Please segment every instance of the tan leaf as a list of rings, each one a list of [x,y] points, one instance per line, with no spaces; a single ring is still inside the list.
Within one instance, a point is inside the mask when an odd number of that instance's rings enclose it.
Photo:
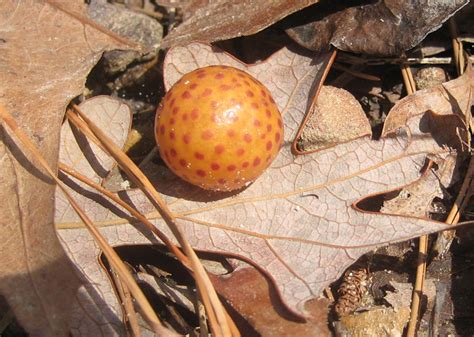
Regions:
[[[107,154],[91,141],[86,138],[81,132],[76,129],[71,127],[70,123],[66,120],[61,129],[59,158],[60,162],[74,169],[95,182],[100,184],[102,180],[112,168],[115,164],[114,160]],[[121,147],[125,144],[131,128],[132,116],[130,109],[127,105],[118,99],[107,96],[97,96],[83,102],[79,106],[88,117],[93,119],[96,123],[115,143]],[[55,210],[55,216],[56,220],[64,218],[74,218],[79,219],[76,213],[70,206],[67,200],[59,189],[57,188],[55,198],[56,205]],[[75,184],[83,189],[87,189],[87,187],[78,181],[72,180],[67,180],[67,182]]]
[[[168,88],[185,73],[204,66],[219,64],[233,66],[249,72],[268,87],[281,110],[285,124],[285,144],[272,166],[253,184],[239,194],[215,194],[194,188],[176,178],[164,181],[163,177],[173,177],[165,172],[156,181],[156,185],[170,204],[191,244],[197,248],[237,254],[254,263],[271,275],[286,304],[295,312],[305,315],[305,302],[316,297],[352,263],[363,254],[378,246],[446,228],[444,224],[432,220],[364,211],[356,206],[365,197],[402,187],[420,178],[420,172],[428,155],[434,154],[442,158],[451,154],[448,146],[455,146],[456,135],[445,136],[444,143],[432,137],[430,127],[439,125],[441,116],[434,114],[419,115],[409,119],[397,135],[376,141],[367,136],[320,150],[314,154],[294,157],[290,148],[305,114],[311,85],[327,60],[327,54],[314,59],[283,49],[265,61],[254,65],[243,65],[228,55],[203,44],[192,44],[170,50],[165,61],[165,84]],[[71,229],[59,231],[79,266],[94,272],[87,275],[96,283],[99,294],[109,288],[102,273],[98,273],[92,241],[77,241],[83,238],[83,230],[77,222],[62,219],[58,226]],[[103,227],[103,232],[112,244],[153,242],[131,227],[125,219],[120,219],[110,212],[90,214]],[[132,190],[127,193],[128,199],[159,226],[163,228],[164,224],[138,191]],[[461,126],[458,119],[447,119],[449,131]],[[78,245],[88,252],[87,256],[78,253]]]
[[[229,1],[225,0],[212,1],[207,4],[198,3],[197,10],[193,11],[183,23],[175,29],[170,32],[164,39],[161,46],[163,48],[168,48],[172,46],[181,45],[194,41],[212,42],[256,33],[276,22],[290,14],[317,2],[319,0],[305,0],[289,1],[281,0],[266,2],[246,0],[242,1],[236,0]],[[187,6],[192,10],[194,9],[192,3]]]
[[[397,102],[390,112],[385,121],[382,135],[387,135],[406,123],[406,120],[411,117],[428,111],[432,111],[441,115],[449,115],[454,113],[461,118],[470,121],[470,117],[466,117],[466,111],[470,116],[470,108],[474,101],[474,72],[471,64],[462,76],[450,81],[431,88],[417,91],[413,94],[406,97]]]
[[[65,109],[70,100],[82,92],[86,76],[105,50],[115,48],[125,49],[129,47],[119,38],[105,34],[83,15],[84,3],[79,0],[66,2],[46,1],[18,1],[6,0],[0,2],[0,71],[2,78],[0,85],[0,103],[15,116],[18,123],[34,140],[51,166],[56,166],[58,152],[59,132]],[[59,243],[53,223],[53,209],[54,186],[46,175],[36,169],[34,163],[24,155],[21,146],[10,133],[2,128],[0,150],[2,178],[0,188],[3,202],[0,207],[2,216],[1,236],[2,248],[0,292],[7,300],[25,329],[33,336],[68,336],[70,329],[70,315],[73,310],[80,310],[76,293],[80,284],[77,274]]]

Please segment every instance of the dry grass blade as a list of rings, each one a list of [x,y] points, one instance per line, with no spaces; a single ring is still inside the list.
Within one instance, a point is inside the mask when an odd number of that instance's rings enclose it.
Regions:
[[[58,166],[60,170],[86,184],[106,196],[125,209],[133,216],[147,226],[149,230],[153,233],[160,239],[161,239],[171,252],[175,254],[180,261],[184,265],[189,269],[190,265],[188,258],[183,254],[179,248],[168,239],[168,237],[157,228],[142,214],[136,210],[117,196],[116,194],[112,193],[100,185],[94,182],[81,174],[72,168],[60,162]]]
[[[451,18],[448,22],[450,32],[452,39],[452,43],[454,58],[454,63],[455,63],[458,75],[462,75],[464,72],[464,68],[465,62],[464,57],[463,46],[462,42],[459,38],[459,34],[455,19]]]
[[[132,331],[128,331],[129,335],[136,337],[141,337],[141,331],[136,313],[134,309],[133,302],[129,289],[126,286],[121,280],[119,276],[112,270],[111,274],[114,280],[116,287],[123,309],[124,314],[123,321],[128,323],[126,328]]]
[[[332,65],[333,68],[350,74],[354,77],[370,81],[374,81],[377,82],[381,81],[381,78],[377,76],[365,73],[351,69],[348,67],[343,66],[336,63]]]
[[[161,336],[176,336],[176,334],[162,326],[154,311],[141,290],[138,286],[126,267],[117,254],[107,242],[100,232],[91,221],[84,212],[77,204],[69,193],[67,188],[51,169],[39,151],[30,139],[18,126],[12,116],[8,113],[4,107],[0,105],[0,116],[8,127],[12,130],[15,135],[30,152],[41,166],[56,183],[63,192],[72,206],[87,228],[97,243],[108,259],[111,265],[116,271],[120,277],[129,289],[134,297],[142,315],[147,322],[154,331]]]
[[[423,291],[423,287],[426,271],[426,265],[428,246],[428,235],[422,235],[419,240],[419,249],[417,263],[417,268],[415,284],[413,291],[411,307],[410,319],[407,331],[407,337],[414,337],[416,334],[416,330],[420,308],[421,298]],[[416,86],[410,67],[404,63],[401,67],[402,75],[408,95],[413,94],[416,90]]]
[[[175,215],[171,211],[148,179],[134,163],[90,120],[84,115],[76,105],[73,105],[74,111],[68,109],[67,114],[69,119],[79,130],[88,129],[98,138],[102,145],[127,175],[144,193],[160,213],[163,219],[167,224],[180,244],[184,252],[190,261],[198,290],[206,308],[212,332],[214,336],[235,336],[235,329],[231,328],[233,321],[229,319],[205,270],[191,246],[182,233],[176,220]]]

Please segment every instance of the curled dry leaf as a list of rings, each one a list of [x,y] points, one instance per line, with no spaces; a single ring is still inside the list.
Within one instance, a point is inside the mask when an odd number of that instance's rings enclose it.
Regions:
[[[458,10],[469,2],[465,0],[447,1],[437,0],[410,1],[384,0],[368,5],[351,7],[327,16],[320,20],[289,29],[286,31],[298,44],[315,51],[325,51],[332,45],[341,50],[359,53],[382,55],[393,55],[397,56],[421,42],[427,34],[435,30]]]
[[[168,48],[173,46],[186,44],[193,41],[211,42],[223,40],[240,36],[250,35],[258,32],[290,14],[319,1],[317,0],[301,0],[293,1],[277,0],[267,2],[263,1],[241,0],[221,0],[217,1],[211,1],[204,5],[200,2],[198,8],[179,26],[163,39],[162,48]],[[192,4],[188,4],[190,9],[194,9]]]
[[[371,196],[399,188],[418,180],[428,155],[436,155],[441,159],[454,155],[450,148],[459,145],[456,135],[447,135],[440,141],[438,129],[430,130],[440,122],[437,114],[419,114],[407,120],[406,125],[393,136],[376,141],[366,136],[321,150],[313,154],[294,157],[290,149],[309,103],[308,94],[315,78],[327,62],[329,55],[322,55],[314,59],[284,48],[265,61],[254,65],[243,65],[229,55],[206,45],[196,43],[170,50],[165,61],[165,84],[167,89],[184,74],[200,67],[219,64],[237,67],[250,73],[269,88],[282,113],[285,125],[284,146],[270,168],[248,188],[237,194],[211,193],[192,187],[177,179],[166,182],[159,179],[155,180],[156,186],[171,207],[191,244],[198,249],[229,252],[255,264],[270,275],[285,303],[295,312],[306,316],[305,303],[321,294],[322,289],[336,279],[346,268],[363,254],[378,246],[407,239],[446,228],[445,224],[427,219],[377,213],[359,208],[359,201]],[[102,230],[112,244],[153,242],[129,225],[128,220],[115,217],[112,210],[99,210],[98,204],[82,199],[83,205],[95,205],[97,212],[89,215],[99,224],[106,226]],[[86,257],[76,249],[70,251],[78,265],[95,269],[89,276],[97,285],[99,294],[110,286],[100,282],[102,276],[95,274],[96,260],[91,258],[94,247],[92,241],[81,241],[82,249],[91,253]],[[168,234],[163,222],[138,190],[127,191],[127,198]],[[83,232],[76,220],[63,218],[57,226],[70,229],[60,231],[66,247],[77,243]],[[462,126],[458,118],[442,121],[452,124],[442,132]]]
[[[84,2],[79,0],[59,3],[55,1],[16,1],[6,0],[0,2],[0,71],[2,78],[0,85],[0,103],[13,115],[20,126],[32,137],[51,167],[56,167],[58,153],[59,131],[65,109],[71,99],[82,93],[86,76],[105,50],[116,48],[126,49],[130,47],[125,41],[98,28],[84,14]],[[49,178],[37,169],[33,160],[23,153],[21,145],[11,133],[2,128],[0,150],[2,179],[0,178],[2,226],[1,234],[2,248],[0,292],[7,300],[24,328],[33,336],[67,336],[70,328],[70,315],[73,310],[81,310],[76,293],[80,285],[76,272],[60,245],[53,225],[54,195],[54,186]]]
[[[454,114],[464,121],[469,125],[471,120],[471,113],[470,109],[474,101],[474,72],[470,63],[465,73],[456,79],[450,81],[431,88],[417,91],[413,94],[401,99],[391,110],[385,121],[382,135],[387,135],[406,123],[407,119],[424,112],[428,111],[432,111],[440,115],[449,115]]]

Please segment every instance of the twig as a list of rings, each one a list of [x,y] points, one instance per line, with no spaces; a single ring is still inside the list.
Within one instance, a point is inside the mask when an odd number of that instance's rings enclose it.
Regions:
[[[130,292],[126,286],[121,280],[119,276],[116,274],[114,270],[111,270],[110,274],[112,274],[116,287],[123,309],[124,316],[123,321],[128,322],[127,327],[131,330],[132,336],[137,337],[141,337],[141,330],[138,323],[138,319],[134,308]]]
[[[417,267],[415,285],[413,290],[410,317],[407,333],[407,337],[415,337],[420,307],[421,297],[423,292],[423,288],[426,270],[426,266],[428,246],[428,235],[422,235],[419,240],[419,248],[417,262]],[[408,95],[412,94],[416,91],[416,87],[410,68],[407,64],[403,64],[401,67],[402,74]]]
[[[459,33],[457,27],[456,22],[454,18],[450,18],[448,22],[449,30],[451,35],[454,58],[454,62],[457,70],[458,75],[462,75],[464,72],[465,61],[464,58],[463,46],[462,42],[459,38]]]
[[[158,152],[158,148],[156,147],[154,147],[145,157],[140,163],[138,166],[142,169],[147,164],[156,156]]]
[[[196,254],[182,233],[180,227],[177,222],[175,214],[171,211],[148,179],[130,159],[90,120],[84,115],[76,105],[73,105],[75,113],[71,110],[67,110],[67,116],[80,130],[88,128],[101,142],[111,156],[115,159],[117,163],[128,176],[145,194],[158,210],[178,241],[191,263],[192,269],[195,274],[195,279],[197,287],[207,311],[212,333],[216,336],[233,336],[230,326],[234,324],[232,320],[229,321],[225,311],[209,278],[204,268],[200,262]]]
[[[353,55],[347,54],[340,52],[340,56],[338,56],[338,62],[352,64],[371,66],[378,65],[395,64],[400,65],[405,64],[409,65],[418,64],[436,65],[453,64],[453,57],[420,57],[398,58],[376,58],[366,59],[358,57]],[[469,56],[470,61],[474,61],[474,56]]]
[[[370,81],[381,81],[380,77],[368,74],[355,70],[349,68],[335,63],[332,66],[333,68],[350,74],[354,77]]]
[[[4,107],[0,105],[0,116],[6,124],[29,151],[62,191],[97,243],[109,261],[111,265],[117,272],[130,290],[135,299],[138,306],[144,318],[153,330],[153,331],[161,336],[176,336],[176,334],[162,326],[152,307],[120,258],[85,213],[78,205],[70,194],[65,184],[58,178],[29,137],[19,127],[13,118]]]

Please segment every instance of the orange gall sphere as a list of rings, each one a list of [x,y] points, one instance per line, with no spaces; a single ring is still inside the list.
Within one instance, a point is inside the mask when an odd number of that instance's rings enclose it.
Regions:
[[[277,155],[283,140],[283,125],[281,115],[268,89],[250,75],[235,68],[224,66],[211,66],[195,70],[183,76],[167,93],[158,109],[155,124],[155,134],[161,156],[169,168],[177,175],[190,183],[205,189],[217,191],[229,191],[239,189],[253,182],[271,163]]]

